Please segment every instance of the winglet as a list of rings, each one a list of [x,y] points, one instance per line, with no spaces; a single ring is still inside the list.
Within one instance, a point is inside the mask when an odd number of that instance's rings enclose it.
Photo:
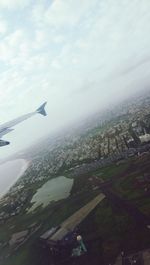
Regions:
[[[48,103],[46,102],[42,104],[36,111],[36,112],[42,114],[40,115],[46,116],[47,114],[44,108],[46,107],[44,106]]]

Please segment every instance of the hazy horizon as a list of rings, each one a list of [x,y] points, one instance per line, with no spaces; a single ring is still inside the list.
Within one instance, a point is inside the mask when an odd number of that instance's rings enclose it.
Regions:
[[[14,131],[2,138],[11,142],[9,146],[1,148],[0,159],[11,155],[22,149],[27,148],[39,139],[60,129],[71,122],[76,121],[97,111],[102,110],[133,95],[149,86],[150,82],[149,58],[150,46],[149,44],[150,40],[149,34],[150,26],[150,3],[148,0],[142,1],[138,0],[126,1],[95,0],[91,1],[87,0],[55,0],[51,1],[45,0],[35,3],[31,0],[0,0],[0,36],[1,40],[0,45],[0,84],[1,124],[26,113],[32,112],[44,101],[48,102],[46,109],[48,116],[44,117],[37,115],[29,120],[17,126]]]

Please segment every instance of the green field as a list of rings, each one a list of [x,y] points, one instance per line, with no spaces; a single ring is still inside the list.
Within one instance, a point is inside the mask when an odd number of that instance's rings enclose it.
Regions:
[[[139,188],[135,188],[134,181],[145,172],[150,172],[149,157],[145,157],[139,160],[139,158],[128,160],[121,164],[109,166],[85,175],[75,177],[73,186],[70,197],[55,203],[55,202],[44,208],[39,207],[34,213],[26,214],[23,212],[17,216],[11,218],[2,225],[0,227],[0,242],[4,242],[8,241],[13,233],[27,229],[32,224],[36,222],[40,227],[38,231],[19,249],[12,255],[3,261],[3,265],[38,265],[42,265],[42,257],[37,253],[39,236],[48,229],[59,224],[81,207],[89,201],[100,192],[99,190],[95,191],[92,190],[90,181],[88,180],[90,176],[96,176],[105,181],[112,180],[111,190],[135,204],[138,208],[146,214],[150,216],[150,201],[149,197],[145,195],[144,190]],[[94,250],[96,253],[101,247],[105,263],[115,259],[124,244],[128,244],[129,248],[133,249],[137,247],[139,239],[140,238],[142,246],[145,247],[150,244],[147,234],[143,230],[139,235],[134,222],[131,217],[129,217],[127,213],[116,208],[105,198],[89,216],[85,219],[80,228],[82,234],[85,241],[92,240],[96,237],[100,238],[100,244],[95,245]],[[10,251],[10,250],[7,244],[2,250],[0,247],[0,255],[7,255]]]

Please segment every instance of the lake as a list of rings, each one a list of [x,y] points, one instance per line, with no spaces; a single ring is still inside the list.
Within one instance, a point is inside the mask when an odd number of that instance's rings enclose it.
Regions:
[[[70,179],[63,176],[59,176],[59,177],[54,178],[46,182],[42,187],[38,189],[36,193],[33,197],[31,201],[31,203],[33,203],[32,207],[29,210],[29,212],[33,211],[35,209],[39,206],[42,205],[42,207],[43,207],[47,206],[50,202],[55,201],[57,201],[61,199],[67,198],[70,194],[71,189],[73,184],[73,179]]]
[[[0,165],[0,197],[1,197],[9,190],[11,186],[13,186],[18,179],[25,171],[28,168],[29,162],[23,159],[18,159],[10,161],[4,163]]]

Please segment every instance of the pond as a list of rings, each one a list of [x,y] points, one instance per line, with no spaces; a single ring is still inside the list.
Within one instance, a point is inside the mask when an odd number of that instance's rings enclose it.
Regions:
[[[63,176],[61,176],[52,179],[46,182],[42,187],[38,189],[36,193],[33,197],[31,201],[31,203],[33,203],[32,207],[27,211],[30,212],[34,210],[39,206],[42,205],[42,207],[43,207],[47,206],[50,202],[55,201],[57,201],[61,199],[67,198],[70,194],[71,189],[73,184],[73,179],[70,179]]]

